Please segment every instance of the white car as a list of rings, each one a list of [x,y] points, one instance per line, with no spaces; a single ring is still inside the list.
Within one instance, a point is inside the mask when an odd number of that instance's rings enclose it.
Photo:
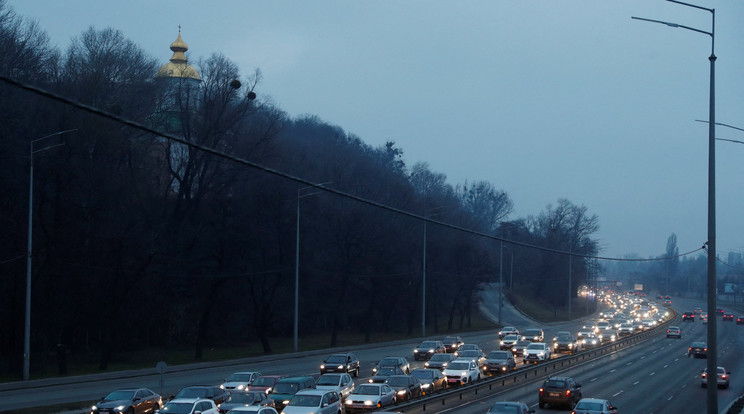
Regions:
[[[717,369],[717,386],[721,388],[729,388],[730,380],[730,376],[731,372],[726,370],[724,367],[718,366]],[[707,367],[703,372],[701,376],[701,387],[706,388],[707,386]]]
[[[193,414],[200,411],[203,414],[219,414],[219,410],[213,400],[206,399],[178,398],[170,401],[159,410],[156,410],[156,413],[165,414]]]
[[[576,405],[572,413],[577,414],[617,414],[617,408],[612,405],[608,400],[592,398],[582,398]]]
[[[547,361],[551,358],[551,352],[549,347],[545,343],[539,342],[529,344],[524,352],[525,352],[523,359],[525,363],[535,363]]]
[[[480,372],[475,361],[456,359],[448,364],[447,368],[443,370],[443,375],[445,376],[448,386],[462,385],[467,384],[480,379]]]
[[[220,387],[229,391],[245,391],[247,387],[251,385],[255,379],[262,375],[258,372],[249,371],[251,372],[237,372],[230,375]]]
[[[342,399],[345,399],[355,388],[355,384],[351,377],[349,374],[333,373],[328,373],[320,376],[316,381],[316,389],[321,390],[330,390],[338,392]]]

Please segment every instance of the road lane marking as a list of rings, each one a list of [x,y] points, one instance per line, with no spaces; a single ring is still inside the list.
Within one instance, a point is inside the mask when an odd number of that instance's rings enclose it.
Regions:
[[[589,381],[592,382],[593,382],[597,380],[599,378],[594,378]]]
[[[640,381],[637,381],[632,384],[635,385],[639,384]]]
[[[623,393],[623,390],[622,390],[618,392],[613,395],[613,397],[615,397]]]
[[[626,362],[626,366],[628,366],[632,364],[632,362],[628,362],[627,364]]]
[[[651,376],[655,375],[655,372],[652,372],[648,375]]]
[[[616,371],[616,369],[613,369],[609,372],[611,373]]]
[[[667,364],[663,366],[665,367],[663,368],[666,368],[670,365]]]

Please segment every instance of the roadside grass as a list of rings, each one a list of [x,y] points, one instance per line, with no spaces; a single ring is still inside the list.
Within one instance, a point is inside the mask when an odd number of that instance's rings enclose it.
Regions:
[[[533,296],[522,295],[516,292],[512,292],[506,291],[506,295],[510,301],[517,309],[534,319],[545,322],[568,321],[568,307],[556,307],[541,301],[535,301]],[[585,317],[594,313],[597,311],[597,302],[583,297],[576,297],[571,302],[572,306],[571,319],[576,319]]]

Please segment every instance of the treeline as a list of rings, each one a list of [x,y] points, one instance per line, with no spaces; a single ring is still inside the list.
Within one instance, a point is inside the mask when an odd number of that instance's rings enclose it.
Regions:
[[[41,28],[18,15],[0,0],[0,74],[197,144],[264,167],[259,168],[219,157],[0,81],[0,217],[3,235],[0,239],[0,374],[20,375],[23,356],[30,161],[33,156],[32,374],[42,372],[57,344],[64,344],[70,352],[96,355],[103,371],[124,351],[150,347],[190,346],[199,360],[206,346],[260,342],[265,352],[272,352],[272,339],[293,335],[297,226],[299,222],[299,335],[323,334],[334,347],[343,331],[358,330],[368,342],[379,331],[415,332],[421,325],[423,250],[426,242],[427,333],[467,325],[474,310],[479,283],[498,281],[500,263],[511,288],[557,307],[566,307],[568,283],[568,256],[505,242],[502,261],[500,242],[471,232],[583,255],[597,254],[598,218],[565,199],[535,216],[509,220],[514,204],[507,194],[486,180],[449,185],[444,174],[432,171],[426,163],[407,166],[402,151],[393,141],[375,149],[360,138],[310,115],[293,119],[262,96],[259,71],[241,79],[238,66],[219,53],[195,62],[202,82],[176,82],[154,76],[161,64],[115,29],[89,29],[74,39],[67,51],[57,51]],[[264,170],[272,169],[389,207],[382,208],[307,186]],[[596,271],[596,264],[574,256],[571,267],[573,291]],[[472,232],[428,223],[396,212],[396,208]],[[40,141],[30,142],[52,133],[69,131]],[[259,92],[259,99],[252,101],[249,91]]]

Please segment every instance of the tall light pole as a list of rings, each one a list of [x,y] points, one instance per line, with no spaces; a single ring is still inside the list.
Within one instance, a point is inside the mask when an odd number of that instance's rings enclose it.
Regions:
[[[24,338],[23,371],[23,380],[29,380],[30,376],[30,341],[31,319],[31,299],[33,243],[32,234],[33,236],[33,188],[34,164],[33,162],[34,154],[40,152],[63,145],[59,144],[53,145],[36,150],[34,148],[35,143],[49,138],[70,132],[77,131],[77,129],[71,129],[58,132],[30,141],[29,162],[29,192],[28,215],[27,255],[26,295],[25,319]]]
[[[293,332],[293,351],[298,352],[298,329],[299,307],[299,280],[300,246],[300,202],[301,198],[308,197],[320,193],[320,191],[304,194],[301,192],[309,188],[317,188],[312,186],[309,186],[298,189],[297,196],[296,225],[296,242],[295,285],[294,315]],[[332,183],[330,182],[318,184],[321,186]]]
[[[427,226],[428,218],[440,214],[438,213],[430,215],[429,212],[440,210],[445,208],[448,206],[442,206],[430,209],[425,209],[424,216],[423,246],[422,271],[422,337],[426,337],[426,267],[427,257],[426,259],[427,251]]]
[[[711,53],[708,59],[710,63],[709,108],[709,118],[708,191],[708,239],[706,243],[708,251],[707,271],[708,315],[716,315],[716,226],[715,203],[715,75],[715,65],[716,57],[714,52],[715,10],[675,0],[666,0],[670,2],[710,12],[712,17],[711,31],[709,32],[678,24],[662,21],[642,18],[632,17],[634,19],[663,24],[675,28],[681,28],[707,35],[711,37]],[[717,321],[715,317],[710,317],[707,330],[707,342],[708,348],[707,371],[710,376],[717,371]],[[707,389],[707,414],[718,414],[717,387],[709,387]]]

